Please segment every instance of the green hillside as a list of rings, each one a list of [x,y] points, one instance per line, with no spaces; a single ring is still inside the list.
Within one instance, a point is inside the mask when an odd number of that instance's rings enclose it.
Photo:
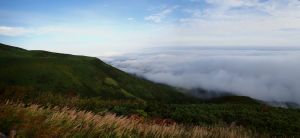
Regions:
[[[148,101],[155,101],[176,103],[177,102],[185,102],[193,100],[192,98],[186,96],[172,88],[166,85],[158,84],[132,76],[109,65],[96,58],[83,56],[77,56],[65,54],[54,53],[43,51],[29,51],[27,50],[0,44],[0,90],[4,91],[8,89],[12,89],[22,87],[23,91],[41,92],[51,92],[66,95],[85,97],[98,97],[104,99],[136,99]]]

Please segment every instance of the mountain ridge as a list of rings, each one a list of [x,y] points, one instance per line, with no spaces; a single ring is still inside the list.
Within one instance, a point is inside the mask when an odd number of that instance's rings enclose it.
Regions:
[[[9,45],[0,44],[0,51],[1,55],[0,64],[3,68],[0,69],[0,88],[5,90],[4,86],[23,85],[30,86],[39,91],[68,92],[85,97],[95,97],[125,99],[134,99],[136,98],[148,101],[155,100],[162,102],[175,102],[194,100],[195,102],[195,98],[184,95],[175,89],[166,85],[152,82],[126,73],[105,63],[98,58],[83,56],[78,56],[67,54],[63,54],[37,50],[30,51],[20,48],[7,46]]]

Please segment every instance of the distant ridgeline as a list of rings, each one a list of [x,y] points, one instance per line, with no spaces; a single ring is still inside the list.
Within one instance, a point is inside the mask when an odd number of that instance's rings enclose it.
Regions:
[[[292,102],[287,102],[269,101],[263,101],[255,99],[245,96],[237,96],[230,92],[219,91],[215,91],[211,90],[212,91],[201,89],[203,88],[199,88],[195,89],[185,90],[185,94],[186,93],[195,97],[197,97],[201,99],[206,102],[211,103],[235,103],[239,104],[243,103],[248,104],[257,104],[262,103],[260,104],[265,104],[276,107],[291,108],[300,108],[300,105],[296,103]]]

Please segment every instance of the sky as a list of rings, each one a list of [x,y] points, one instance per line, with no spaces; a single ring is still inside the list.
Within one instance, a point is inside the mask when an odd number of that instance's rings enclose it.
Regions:
[[[125,0],[19,0],[0,0],[0,42],[28,49],[34,49],[47,50],[57,52],[95,56],[116,55],[123,53],[134,51],[138,51],[145,48],[156,47],[175,47],[182,46],[205,47],[288,47],[300,47],[300,4],[299,0]]]

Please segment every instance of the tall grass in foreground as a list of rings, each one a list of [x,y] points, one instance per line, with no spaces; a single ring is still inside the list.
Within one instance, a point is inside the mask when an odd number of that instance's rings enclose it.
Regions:
[[[174,123],[170,124],[161,124],[153,123],[153,121],[145,120],[143,118],[135,117],[120,117],[113,114],[109,114],[101,115],[86,111],[81,111],[70,109],[66,107],[62,108],[56,107],[44,107],[34,104],[25,106],[24,104],[15,104],[8,102],[5,104],[0,104],[0,132],[7,133],[12,130],[16,131],[17,136],[24,137],[192,137],[234,137],[255,137],[257,135],[243,128],[235,126],[223,127],[218,127],[186,126]]]

